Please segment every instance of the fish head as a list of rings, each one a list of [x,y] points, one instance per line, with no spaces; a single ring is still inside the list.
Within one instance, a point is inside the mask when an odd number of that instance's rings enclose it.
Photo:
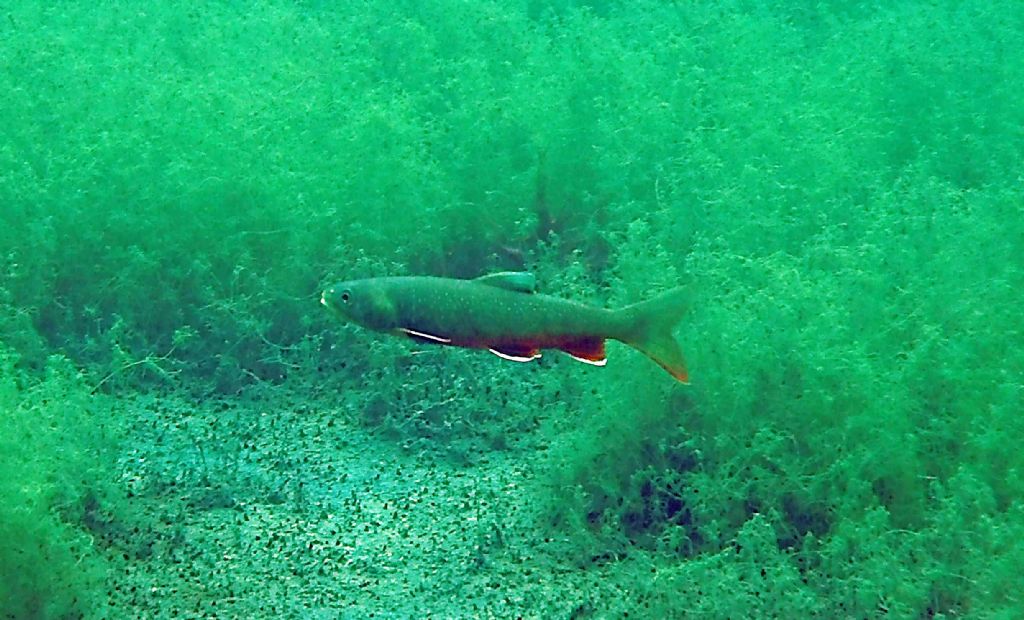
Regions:
[[[331,286],[324,290],[321,297],[321,304],[343,319],[371,329],[380,330],[388,330],[396,328],[398,323],[395,308],[387,293],[386,288],[378,280],[367,279],[341,282]]]

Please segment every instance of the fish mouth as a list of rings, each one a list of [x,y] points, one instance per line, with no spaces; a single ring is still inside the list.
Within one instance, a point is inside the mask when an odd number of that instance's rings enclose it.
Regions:
[[[343,319],[347,319],[347,317],[337,305],[329,300],[336,290],[332,288],[323,291],[320,298],[320,304],[334,315]]]
[[[329,301],[329,298],[334,296],[336,289],[335,287],[330,287],[323,290],[321,294],[320,300],[320,304],[330,309],[336,309],[334,304]]]

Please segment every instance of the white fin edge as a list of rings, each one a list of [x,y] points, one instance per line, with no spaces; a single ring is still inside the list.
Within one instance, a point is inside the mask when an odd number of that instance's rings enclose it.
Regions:
[[[519,362],[528,362],[541,357],[541,355],[539,352],[535,355],[530,357],[520,356],[513,356],[499,351],[492,348],[489,351],[494,354],[503,359]]]
[[[607,364],[607,358],[599,360],[591,360],[583,358],[570,354],[570,358],[571,357],[576,360],[590,365],[602,367]]]
[[[441,337],[405,328],[399,328],[400,330],[408,335],[417,337],[441,343],[451,343],[451,339]]]

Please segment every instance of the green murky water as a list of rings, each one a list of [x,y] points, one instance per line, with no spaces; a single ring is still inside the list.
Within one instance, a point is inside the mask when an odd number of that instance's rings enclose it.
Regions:
[[[1024,289],[1024,14],[1016,2],[610,2],[542,1],[76,3],[24,0],[0,8],[0,618],[806,618],[1017,618],[1023,614],[1024,460],[1022,293]],[[542,293],[617,308],[681,284],[692,292],[691,307],[675,333],[687,356],[692,384],[684,387],[633,350],[611,342],[607,368],[594,368],[553,351],[528,364],[385,336],[335,321],[318,303],[326,282],[407,273],[469,278],[507,269],[534,272]]]

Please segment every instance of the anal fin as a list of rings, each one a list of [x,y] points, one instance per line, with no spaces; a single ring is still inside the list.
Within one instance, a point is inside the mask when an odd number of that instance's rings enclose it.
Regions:
[[[489,351],[504,359],[521,362],[527,362],[542,357],[538,348],[527,345],[503,344],[490,347]]]
[[[605,350],[605,339],[593,337],[595,338],[584,338],[567,342],[562,345],[558,348],[579,361],[590,364],[600,366],[604,366],[607,362]]]

